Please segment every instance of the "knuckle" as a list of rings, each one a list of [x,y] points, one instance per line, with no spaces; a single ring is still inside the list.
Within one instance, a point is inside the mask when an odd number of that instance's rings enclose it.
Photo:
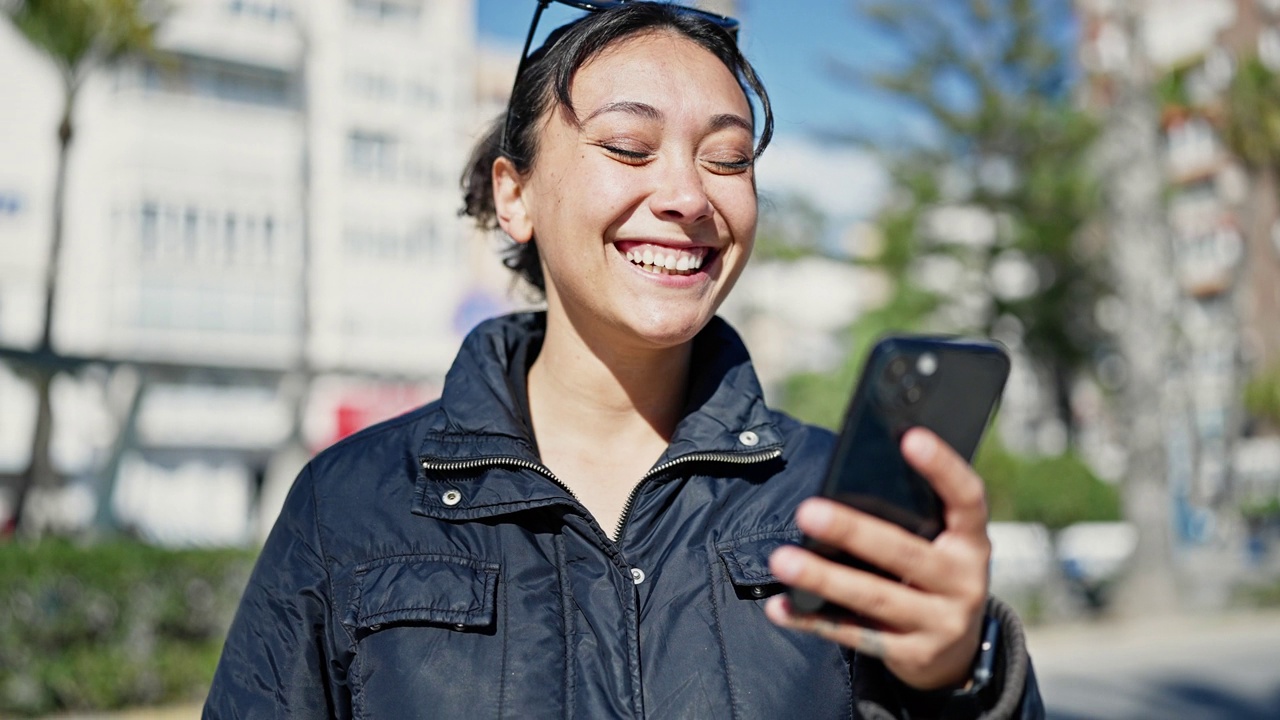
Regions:
[[[865,613],[874,617],[883,618],[890,605],[891,601],[888,595],[884,590],[878,589],[873,589],[864,593],[859,604],[859,608]]]
[[[986,513],[986,495],[984,485],[975,477],[968,477],[965,482],[960,483],[955,494],[956,502],[964,508]]]
[[[912,573],[920,573],[922,569],[928,567],[928,557],[932,548],[922,542],[908,542],[903,546],[898,554],[899,560],[903,568]]]

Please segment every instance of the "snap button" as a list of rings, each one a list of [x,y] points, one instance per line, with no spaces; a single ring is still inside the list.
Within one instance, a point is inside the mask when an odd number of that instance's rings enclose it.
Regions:
[[[634,584],[638,585],[644,582],[646,576],[645,575],[644,571],[639,568],[632,568],[630,572],[632,576]]]
[[[745,446],[752,447],[759,443],[759,438],[757,434],[751,431],[743,431],[738,437],[739,442]]]
[[[462,499],[462,495],[457,489],[451,489],[444,492],[441,497],[444,504],[448,506],[456,506]]]
[[[751,593],[754,597],[758,598],[764,596],[764,591],[763,587],[759,586],[753,586],[751,589]]]
[[[455,630],[460,632],[465,630],[466,628],[467,627],[463,624],[459,623],[453,626]]]
[[[382,625],[380,624],[374,624],[369,627],[369,630],[375,632],[379,631],[382,627]]]

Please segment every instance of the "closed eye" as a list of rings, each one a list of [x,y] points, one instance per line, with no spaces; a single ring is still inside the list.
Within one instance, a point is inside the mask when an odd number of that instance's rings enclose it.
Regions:
[[[649,159],[652,156],[650,152],[631,150],[608,144],[600,144],[600,147],[609,153],[631,164],[638,164]]]
[[[706,162],[718,171],[726,174],[739,173],[743,172],[751,168],[754,164],[754,158],[748,158],[740,160],[706,160]]]

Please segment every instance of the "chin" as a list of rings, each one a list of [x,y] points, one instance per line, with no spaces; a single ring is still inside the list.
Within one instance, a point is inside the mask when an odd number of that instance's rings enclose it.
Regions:
[[[686,308],[675,309],[667,308],[653,308],[648,311],[634,312],[628,319],[627,325],[636,336],[652,346],[664,348],[680,346],[689,342],[704,328],[713,316],[715,312],[702,309]]]

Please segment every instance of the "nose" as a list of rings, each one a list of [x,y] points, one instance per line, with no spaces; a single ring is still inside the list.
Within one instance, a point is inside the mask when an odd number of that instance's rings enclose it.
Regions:
[[[683,224],[693,224],[711,217],[714,211],[708,194],[704,185],[702,174],[696,162],[691,159],[683,161],[672,161],[665,167],[658,185],[650,200],[651,207],[655,215],[663,219]]]

